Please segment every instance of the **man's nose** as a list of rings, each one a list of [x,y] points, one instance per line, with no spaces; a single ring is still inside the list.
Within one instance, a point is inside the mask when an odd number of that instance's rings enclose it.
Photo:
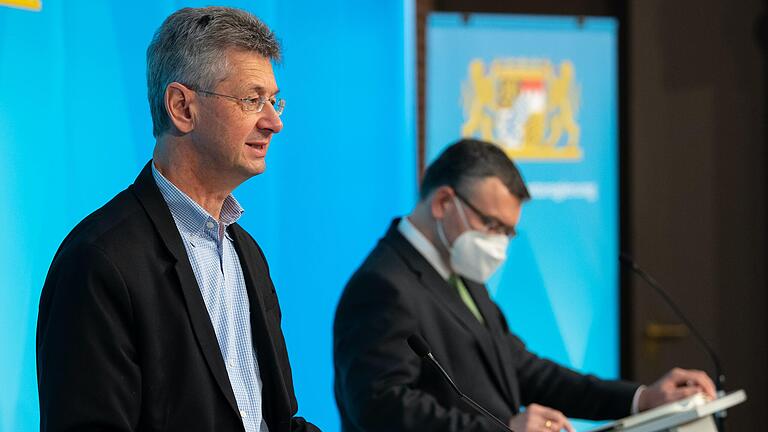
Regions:
[[[281,119],[276,110],[271,104],[266,104],[261,112],[262,116],[259,120],[256,125],[259,129],[264,130],[268,130],[274,133],[278,133],[282,130],[283,126]]]

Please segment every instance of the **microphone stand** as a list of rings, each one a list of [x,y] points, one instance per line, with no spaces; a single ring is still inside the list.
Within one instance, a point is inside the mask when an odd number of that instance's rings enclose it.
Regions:
[[[633,259],[625,253],[621,253],[619,258],[622,264],[627,266],[657,292],[665,302],[682,321],[692,333],[708,355],[714,365],[715,373],[715,384],[717,392],[717,396],[721,397],[725,395],[725,389],[724,389],[726,378],[721,365],[719,358],[714,350],[693,324],[676,304],[671,297],[651,275],[637,265]],[[716,414],[718,430],[721,432],[725,432],[725,427],[724,422],[725,416],[725,412],[720,412]]]
[[[467,396],[461,391],[449,375],[434,357],[429,346],[423,338],[417,334],[413,334],[407,338],[407,343],[416,354],[420,357],[429,360],[432,364],[436,366],[441,373],[461,400],[467,402],[469,406],[493,421],[504,430],[510,432],[515,432],[514,430],[483,407]]]
[[[428,359],[438,368],[443,376],[448,382],[457,394],[460,399],[466,402],[472,407],[479,412],[492,420],[505,430],[511,432],[516,432],[507,425],[492,414],[486,409],[467,396],[462,392],[443,368],[436,360],[431,353],[428,353],[426,357]]]

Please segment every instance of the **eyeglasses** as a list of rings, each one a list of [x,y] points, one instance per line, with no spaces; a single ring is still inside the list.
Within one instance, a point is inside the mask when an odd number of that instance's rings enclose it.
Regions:
[[[209,91],[192,89],[194,91],[204,94],[226,98],[239,102],[243,110],[243,111],[260,113],[268,102],[270,103],[278,116],[280,116],[283,112],[286,104],[285,99],[277,98],[268,98],[261,96],[250,98],[241,98]]]
[[[478,217],[486,230],[493,233],[504,235],[511,239],[517,235],[516,227],[507,225],[494,217],[486,214],[481,211],[468,200],[456,191],[454,190],[455,195],[473,211]]]

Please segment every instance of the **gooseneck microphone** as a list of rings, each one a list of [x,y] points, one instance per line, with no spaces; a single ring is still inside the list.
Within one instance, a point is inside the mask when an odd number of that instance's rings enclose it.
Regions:
[[[426,359],[432,362],[438,369],[459,397],[461,399],[467,402],[470,406],[483,415],[492,420],[501,428],[506,431],[515,432],[508,425],[496,417],[483,407],[474,401],[462,392],[448,374],[434,357],[429,346],[423,338],[417,334],[413,334],[407,338],[408,346],[420,357]]]
[[[721,366],[720,360],[714,350],[700,333],[694,325],[684,314],[670,296],[653,277],[635,263],[635,262],[627,253],[621,253],[619,258],[621,263],[628,267],[656,291],[673,311],[683,322],[687,326],[708,355],[714,365],[716,378],[715,382],[718,398],[724,394],[725,375]]]
[[[688,327],[710,358],[714,365],[716,378],[715,383],[717,392],[716,396],[721,397],[725,395],[724,385],[726,380],[719,358],[713,349],[693,324],[678,307],[671,297],[651,275],[638,266],[632,258],[627,254],[622,252],[619,257],[621,263],[630,268],[633,272],[639,276],[658,293],[673,311],[684,323]],[[719,432],[725,432],[725,422],[726,412],[722,411],[715,414],[717,428]]]

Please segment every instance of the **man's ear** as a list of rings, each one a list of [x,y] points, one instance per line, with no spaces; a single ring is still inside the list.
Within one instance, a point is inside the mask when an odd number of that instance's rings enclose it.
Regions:
[[[453,205],[452,198],[454,194],[453,189],[449,186],[440,186],[431,193],[429,197],[431,214],[434,219],[442,219],[445,215],[446,210],[448,206]]]
[[[194,120],[195,116],[193,115],[194,105],[197,96],[194,91],[177,82],[172,82],[166,88],[164,100],[166,110],[169,116],[172,126],[181,134],[185,134],[191,132],[194,128]]]

